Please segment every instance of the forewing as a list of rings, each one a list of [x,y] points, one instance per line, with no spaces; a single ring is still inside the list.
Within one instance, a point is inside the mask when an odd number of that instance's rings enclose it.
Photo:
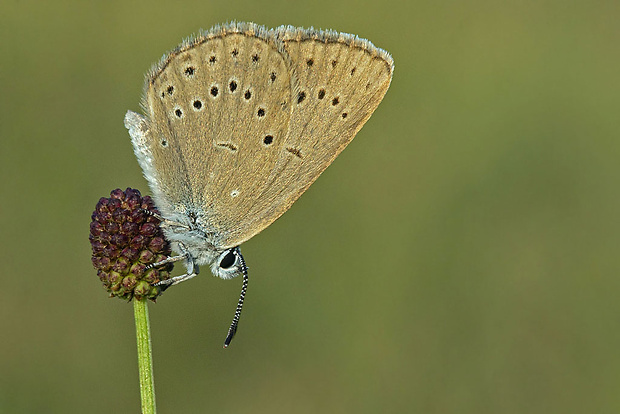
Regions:
[[[144,105],[147,110],[149,125],[149,144],[160,188],[162,205],[170,205],[175,210],[167,213],[172,216],[197,216],[204,231],[211,234],[216,245],[229,244],[230,234],[239,230],[240,221],[260,197],[262,191],[277,163],[282,150],[290,122],[292,86],[290,66],[286,53],[281,50],[282,43],[273,39],[273,33],[253,24],[233,24],[214,29],[184,44],[163,58],[148,77]]]

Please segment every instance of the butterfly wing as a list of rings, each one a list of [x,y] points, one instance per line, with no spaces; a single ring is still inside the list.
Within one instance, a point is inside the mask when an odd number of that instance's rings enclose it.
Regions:
[[[161,60],[148,75],[143,105],[148,115],[144,118],[130,112],[126,119],[136,153],[160,210],[167,218],[182,222],[194,217],[216,247],[225,248],[236,246],[258,233],[284,213],[346,146],[374,111],[389,87],[393,68],[391,56],[368,42],[349,35],[284,27],[271,32],[254,24],[241,23],[218,27],[184,43]]]

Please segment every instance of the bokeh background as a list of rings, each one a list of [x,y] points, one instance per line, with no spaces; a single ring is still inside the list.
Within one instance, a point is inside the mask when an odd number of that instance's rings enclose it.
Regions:
[[[0,5],[0,254],[3,274],[0,298],[0,413],[78,413],[140,412],[132,305],[106,296],[91,265],[87,226],[96,201],[114,188],[131,186],[149,194],[122,122],[126,109],[138,110],[144,72],[165,52],[196,30],[234,19],[274,27],[283,24],[329,28],[360,35],[394,54],[395,79],[382,104],[346,151],[283,217],[242,247],[252,277],[240,330],[230,349],[220,348],[236,304],[241,280],[218,281],[208,273],[168,291],[151,309],[157,404],[161,413],[620,413],[619,187],[620,183],[620,3],[616,1],[306,1],[109,1],[105,2],[4,0]]]

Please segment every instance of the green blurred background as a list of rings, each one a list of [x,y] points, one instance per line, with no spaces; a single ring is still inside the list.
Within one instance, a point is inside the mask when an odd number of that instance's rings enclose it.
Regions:
[[[395,79],[382,104],[349,147],[287,214],[242,247],[252,278],[238,336],[227,351],[221,348],[237,299],[241,280],[218,281],[205,269],[201,276],[170,291],[150,308],[159,413],[620,413],[619,193],[620,175],[620,3],[616,1],[354,1],[316,0],[300,3],[285,1],[40,2],[7,0],[0,3],[0,173],[0,247],[3,271],[0,305],[0,413],[78,413],[140,412],[132,305],[107,298],[91,265],[88,226],[95,202],[114,188],[131,186],[149,194],[122,122],[126,109],[138,110],[144,73],[161,55],[194,31],[231,20],[252,21],[271,27],[286,24],[327,28],[358,34],[394,54]]]

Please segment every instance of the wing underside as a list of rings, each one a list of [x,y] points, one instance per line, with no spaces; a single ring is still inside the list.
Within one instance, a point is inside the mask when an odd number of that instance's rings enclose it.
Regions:
[[[256,25],[244,23],[218,27],[187,41],[162,59],[148,75],[144,101],[148,130],[142,150],[149,153],[156,180],[149,180],[157,202],[168,216],[197,217],[197,222],[220,248],[233,247],[254,236],[283,214],[348,144],[374,111],[388,89],[394,65],[389,54],[354,36],[328,31],[320,31],[283,27],[270,31]]]

